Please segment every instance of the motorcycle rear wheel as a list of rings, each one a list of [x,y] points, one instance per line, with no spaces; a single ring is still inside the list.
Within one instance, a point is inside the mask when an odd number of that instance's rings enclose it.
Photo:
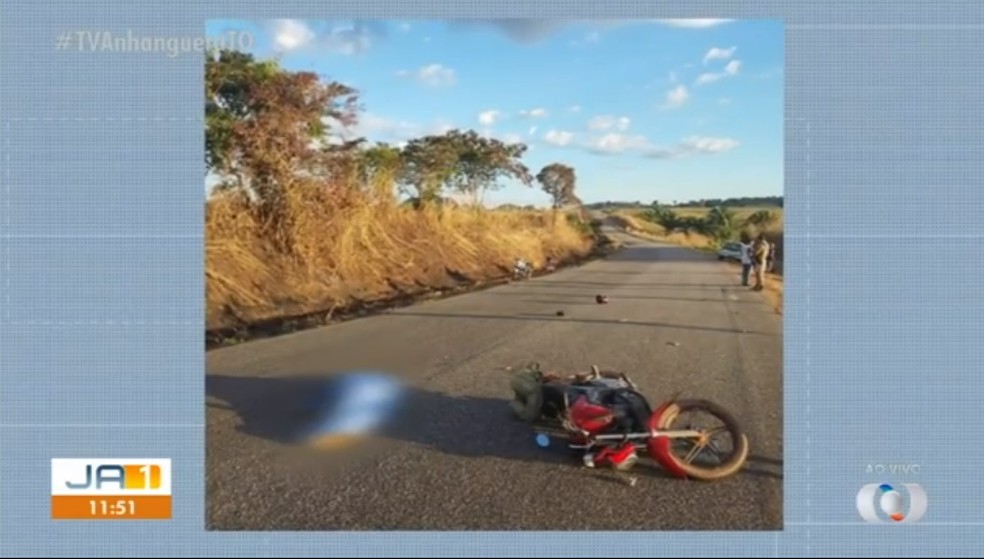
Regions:
[[[732,414],[718,404],[705,400],[681,400],[664,404],[653,415],[651,421],[651,429],[667,431],[686,428],[675,424],[682,413],[697,410],[703,411],[717,418],[724,425],[723,430],[729,433],[733,441],[733,447],[726,457],[722,457],[719,464],[708,466],[697,465],[683,457],[677,455],[674,448],[675,439],[668,437],[659,437],[649,440],[648,449],[653,459],[674,476],[704,481],[714,481],[732,476],[743,468],[748,458],[750,445],[742,427]]]

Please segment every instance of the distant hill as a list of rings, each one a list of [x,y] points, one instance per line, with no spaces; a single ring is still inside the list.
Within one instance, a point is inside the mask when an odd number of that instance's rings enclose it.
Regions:
[[[770,197],[744,197],[721,199],[706,199],[686,201],[661,201],[655,200],[651,202],[633,201],[609,201],[586,204],[585,208],[594,210],[624,208],[635,208],[648,207],[654,204],[658,204],[665,207],[713,207],[720,206],[737,208],[742,207],[771,207],[782,208],[784,200],[782,196],[772,196]]]

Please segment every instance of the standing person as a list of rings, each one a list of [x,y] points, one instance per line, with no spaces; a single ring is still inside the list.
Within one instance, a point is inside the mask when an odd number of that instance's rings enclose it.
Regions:
[[[767,271],[771,273],[774,272],[776,257],[776,243],[769,243],[769,248],[767,258]]]
[[[742,232],[740,239],[741,263],[742,272],[741,275],[742,286],[748,287],[749,285],[750,272],[753,264],[751,239],[749,234]]]
[[[752,246],[752,253],[754,261],[756,283],[753,287],[753,290],[760,291],[764,289],[766,265],[770,247],[766,239],[764,234],[760,234]]]

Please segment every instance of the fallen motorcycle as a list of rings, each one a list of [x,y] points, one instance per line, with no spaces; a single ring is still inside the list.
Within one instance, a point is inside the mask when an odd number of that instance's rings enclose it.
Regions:
[[[706,481],[723,479],[740,471],[746,463],[749,452],[749,441],[738,421],[724,408],[710,401],[672,398],[653,409],[628,376],[622,373],[604,372],[593,366],[591,372],[566,376],[541,371],[539,364],[531,364],[512,375],[511,384],[514,396],[511,406],[515,415],[534,426],[536,444],[546,448],[554,438],[565,440],[568,448],[581,453],[584,465],[590,468],[610,467],[623,473],[636,466],[642,451],[674,477]],[[706,428],[683,422],[683,415],[703,411],[718,421],[721,425]],[[728,446],[720,440],[728,435],[732,443]]]

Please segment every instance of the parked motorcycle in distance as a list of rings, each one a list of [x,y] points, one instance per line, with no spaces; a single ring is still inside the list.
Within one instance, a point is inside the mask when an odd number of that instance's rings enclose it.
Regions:
[[[517,258],[514,263],[512,274],[512,279],[517,281],[532,278],[534,270],[532,265],[521,258]]]

